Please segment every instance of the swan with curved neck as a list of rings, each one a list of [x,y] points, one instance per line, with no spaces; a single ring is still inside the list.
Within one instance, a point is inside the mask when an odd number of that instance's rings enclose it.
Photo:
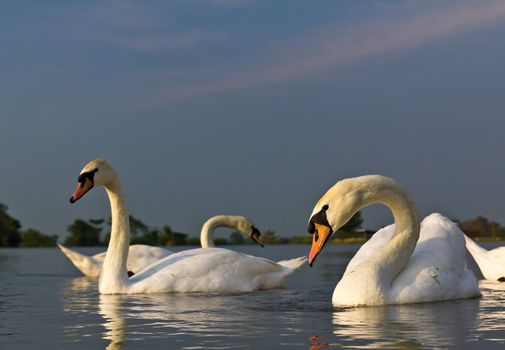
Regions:
[[[224,292],[238,292],[281,287],[292,273],[304,263],[304,257],[283,261],[277,263],[269,260],[219,248],[209,249],[198,248],[184,251],[170,255],[145,268],[130,278],[127,273],[126,264],[128,255],[129,235],[129,217],[125,198],[117,173],[108,162],[102,159],[97,159],[86,164],[78,178],[78,184],[69,202],[73,203],[80,199],[90,190],[95,187],[104,186],[111,205],[111,235],[99,281],[99,292],[105,294],[155,293],[164,292],[192,292],[201,291]]]
[[[213,236],[213,231],[220,227],[226,227],[234,229],[249,237],[255,242],[263,247],[263,243],[261,240],[261,234],[254,224],[251,220],[243,216],[218,215],[208,219],[202,227],[200,237],[202,248],[215,247]],[[131,276],[137,273],[146,267],[171,254],[173,252],[163,248],[139,244],[129,245],[129,250],[127,262],[127,267],[128,275]],[[57,245],[60,249],[74,265],[78,269],[85,275],[89,277],[99,277],[106,254],[106,252],[99,253],[92,256],[88,256],[59,244]]]
[[[353,306],[415,303],[474,297],[481,295],[476,278],[466,267],[464,239],[458,228],[447,219],[438,214],[433,214],[423,220],[422,231],[414,200],[410,196],[397,182],[387,177],[376,175],[369,175],[339,181],[323,195],[314,208],[309,223],[308,230],[314,237],[308,261],[311,266],[333,233],[341,227],[361,208],[377,203],[385,204],[391,209],[395,223],[393,227],[389,227],[377,232],[371,240],[364,244],[349,264],[342,278],[338,283],[334,291],[332,300],[335,305]]]
[[[264,245],[260,238],[261,234],[252,221],[243,216],[221,215],[217,215],[210,218],[203,224],[201,231],[200,238],[201,248],[211,248],[215,247],[213,232],[220,227],[225,227],[234,229],[245,235],[247,235],[254,241],[262,247],[264,247]]]

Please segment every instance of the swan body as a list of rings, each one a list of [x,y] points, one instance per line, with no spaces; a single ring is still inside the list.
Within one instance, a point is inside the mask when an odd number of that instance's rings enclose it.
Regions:
[[[374,203],[382,203],[391,208],[396,224],[381,229],[366,243],[359,250],[348,265],[341,279],[335,288],[332,298],[333,305],[352,306],[398,304],[426,302],[475,297],[480,296],[477,279],[466,265],[466,250],[463,236],[457,226],[449,220],[439,214],[432,214],[425,218],[420,226],[415,202],[406,191],[392,179],[377,174],[343,180],[336,183],[316,204],[309,222],[309,232],[313,234],[313,243],[309,259],[311,265],[331,235],[346,223],[357,210]]]
[[[103,186],[107,192],[111,206],[111,215],[112,221],[110,241],[104,261],[99,280],[99,292],[103,294],[124,294],[147,293],[176,292],[240,292],[281,287],[295,270],[303,265],[306,258],[302,257],[277,263],[269,260],[220,248],[209,249],[201,248],[188,250],[170,255],[145,268],[128,279],[126,264],[128,256],[129,230],[128,210],[117,173],[104,159],[96,159],[85,166],[79,175],[77,188],[69,200],[74,203],[93,187]]]
[[[268,259],[253,256],[221,248],[208,249],[198,248],[184,251],[170,255],[130,278],[123,293],[195,292],[247,292],[251,291],[278,288],[282,287],[292,273],[305,262],[305,257],[276,263]]]
[[[505,247],[498,247],[491,250],[487,250],[479,245],[468,236],[464,235],[466,247],[474,259],[485,279],[503,282],[505,279]]]
[[[263,246],[260,237],[260,233],[252,221],[243,216],[218,215],[208,219],[202,227],[200,236],[202,248],[215,247],[212,232],[219,227],[226,227],[233,228],[246,235],[250,236],[254,241]],[[128,275],[134,275],[146,267],[171,254],[172,251],[162,248],[139,244],[129,245],[127,264]],[[74,265],[77,268],[85,275],[89,277],[99,277],[106,254],[106,252],[99,253],[92,256],[88,256],[66,247],[58,243],[60,249]]]

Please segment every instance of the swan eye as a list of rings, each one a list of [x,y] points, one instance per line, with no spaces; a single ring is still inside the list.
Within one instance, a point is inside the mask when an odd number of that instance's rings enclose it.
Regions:
[[[87,179],[91,181],[91,183],[94,183],[94,175],[97,171],[98,173],[98,168],[93,169],[93,170],[80,174],[77,181],[81,184],[81,189],[83,185],[84,187],[85,180]]]
[[[316,229],[315,224],[318,224],[326,226],[330,228],[331,231],[331,226],[328,221],[327,219],[326,212],[327,211],[329,207],[328,205],[324,205],[321,210],[317,213],[313,215],[309,222],[308,228],[307,229],[310,234],[318,233]]]
[[[251,235],[258,234],[256,235],[261,235],[260,231],[255,226],[251,226]]]

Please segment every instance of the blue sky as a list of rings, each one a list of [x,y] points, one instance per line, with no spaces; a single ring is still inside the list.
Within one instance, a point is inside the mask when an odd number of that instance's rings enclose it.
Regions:
[[[65,235],[65,228],[75,217],[92,218],[109,216],[108,205],[103,191],[95,191],[73,206],[67,202],[83,164],[98,156],[106,158],[120,171],[131,213],[156,227],[168,222],[175,229],[196,234],[204,219],[214,214],[248,215],[262,229],[270,228],[285,236],[305,234],[306,221],[317,198],[339,178],[375,173],[391,176],[401,182],[415,197],[422,215],[437,211],[461,219],[483,214],[505,223],[505,164],[500,160],[504,148],[505,8],[504,1],[319,1],[190,0],[184,1],[81,1],[8,2],[0,10],[0,75],[0,162],[0,198],[25,227],[36,227],[47,233]],[[393,219],[385,208],[365,209],[365,226],[372,228],[387,224]]]

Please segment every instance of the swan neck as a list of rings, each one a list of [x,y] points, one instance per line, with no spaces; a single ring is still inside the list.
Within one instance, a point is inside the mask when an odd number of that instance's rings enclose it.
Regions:
[[[125,198],[119,179],[117,179],[104,186],[110,202],[111,210],[111,234],[106,256],[104,260],[99,286],[101,292],[109,293],[120,292],[120,289],[125,285],[128,278],[126,264],[128,255],[129,241],[129,216]]]
[[[204,248],[210,248],[215,247],[214,239],[213,235],[213,231],[219,227],[226,227],[238,229],[238,222],[232,217],[223,215],[219,215],[213,217],[209,219],[203,224],[200,235],[201,247]]]
[[[389,242],[371,258],[371,263],[377,265],[381,280],[387,280],[392,281],[403,269],[407,264],[416,246],[420,232],[420,225],[418,212],[414,201],[406,191],[396,183],[387,183],[385,186],[370,192],[365,195],[365,202],[363,207],[374,203],[381,203],[389,207],[393,215],[395,224],[395,231]]]

